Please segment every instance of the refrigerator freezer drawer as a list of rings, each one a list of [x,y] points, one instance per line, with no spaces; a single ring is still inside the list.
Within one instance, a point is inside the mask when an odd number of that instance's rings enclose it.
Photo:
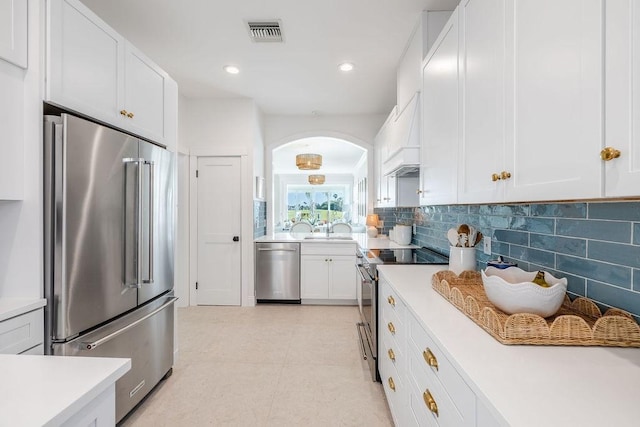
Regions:
[[[53,344],[53,355],[93,357],[122,357],[131,358],[132,364],[131,370],[116,382],[116,418],[118,422],[139,403],[173,366],[174,332],[174,303],[177,298],[170,296],[165,296],[123,317],[92,332],[65,343]]]

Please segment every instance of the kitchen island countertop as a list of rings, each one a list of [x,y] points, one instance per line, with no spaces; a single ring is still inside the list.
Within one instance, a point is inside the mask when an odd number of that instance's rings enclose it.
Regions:
[[[131,359],[115,358],[43,356],[28,355],[0,355],[1,376],[0,387],[0,425],[31,426],[60,425],[91,402],[131,368]]]
[[[368,237],[366,233],[332,233],[328,239],[325,233],[296,233],[280,232],[260,237],[254,240],[256,242],[292,242],[315,243],[323,243],[350,244],[357,243],[360,248],[365,249],[403,249],[418,248],[419,246],[411,244],[406,245],[402,245],[390,240],[387,236],[374,238]]]
[[[487,407],[495,409],[495,416],[514,426],[636,426],[640,417],[640,406],[637,401],[637,390],[640,383],[640,348],[512,345],[502,345],[435,291],[431,285],[431,276],[443,266],[418,266],[382,265],[377,271],[390,283],[407,307],[437,341],[438,345],[474,392],[479,400],[485,402]]]

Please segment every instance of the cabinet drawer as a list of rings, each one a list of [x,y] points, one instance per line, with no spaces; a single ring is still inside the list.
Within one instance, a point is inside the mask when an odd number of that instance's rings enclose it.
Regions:
[[[0,353],[5,354],[18,354],[30,349],[42,343],[44,339],[44,326],[43,309],[38,309],[6,320],[0,323]]]
[[[427,382],[441,387],[448,395],[463,419],[467,422],[475,417],[475,395],[432,339],[412,315],[408,322],[409,336],[407,352],[411,371],[421,381],[416,383],[419,388],[427,388]]]
[[[407,334],[407,328],[405,324],[395,311],[383,308],[378,326],[379,330],[379,335],[388,336],[393,340],[393,344],[398,346],[401,342],[404,347],[405,346]]]
[[[407,362],[406,361],[406,351],[404,346],[404,342],[398,342],[388,333],[383,334],[380,341],[378,358],[381,363],[384,358],[385,363],[389,363],[394,366],[398,374],[404,376],[406,371]]]
[[[406,308],[404,304],[397,295],[393,289],[389,286],[387,282],[381,281],[380,293],[379,294],[380,302],[380,306],[382,306],[383,310],[395,312],[397,317],[404,322]]]
[[[422,357],[419,353],[409,350],[408,361],[408,369],[410,373],[407,380],[410,384],[410,409],[422,425],[427,425],[435,423],[439,426],[448,427],[475,426],[475,395],[471,394],[471,401],[467,400],[467,396],[449,395],[439,380],[424,369],[424,362]],[[429,399],[436,407],[429,409]]]
[[[401,426],[403,422],[397,417],[401,417],[406,412],[406,399],[408,395],[408,388],[406,383],[402,379],[392,362],[387,358],[381,360],[379,365],[381,381],[382,383],[390,410],[393,416],[395,425]]]
[[[335,244],[313,243],[301,243],[301,255],[351,255],[355,257],[356,252],[356,247],[355,242],[353,244],[347,243]],[[354,265],[355,263],[355,258],[354,259]]]

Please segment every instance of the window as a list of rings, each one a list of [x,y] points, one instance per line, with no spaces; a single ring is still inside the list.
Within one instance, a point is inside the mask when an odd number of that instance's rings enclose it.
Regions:
[[[349,192],[348,186],[335,186],[287,185],[287,220],[292,221],[296,221],[305,220],[314,225],[319,224],[332,223],[338,221],[350,222],[351,218],[351,211],[346,196]]]

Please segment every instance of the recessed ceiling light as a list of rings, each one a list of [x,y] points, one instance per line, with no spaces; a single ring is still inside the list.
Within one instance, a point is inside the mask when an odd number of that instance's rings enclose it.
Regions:
[[[354,67],[353,63],[345,62],[340,64],[339,63],[338,67],[340,70],[346,72],[351,71],[355,68]]]
[[[225,65],[223,68],[227,73],[232,74],[237,74],[241,71],[240,70],[237,66],[229,65]]]

